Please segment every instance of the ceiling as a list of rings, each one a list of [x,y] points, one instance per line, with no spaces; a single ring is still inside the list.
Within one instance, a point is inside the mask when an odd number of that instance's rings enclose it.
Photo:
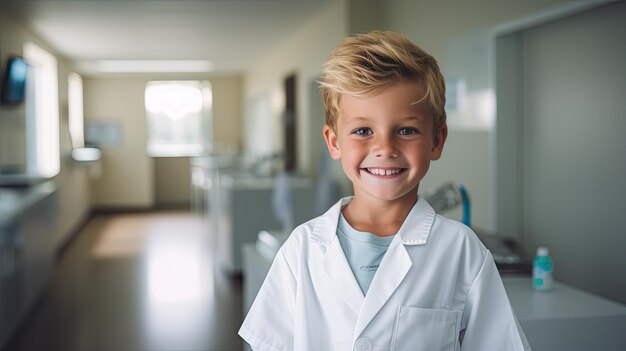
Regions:
[[[0,5],[6,9],[10,7],[14,16],[26,20],[34,32],[60,54],[73,61],[80,74],[96,74],[96,63],[101,60],[210,60],[213,72],[243,71],[276,45],[287,38],[300,24],[316,14],[332,0],[13,0]]]

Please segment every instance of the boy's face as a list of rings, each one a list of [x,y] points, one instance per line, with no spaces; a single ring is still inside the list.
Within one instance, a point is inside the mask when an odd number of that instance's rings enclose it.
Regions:
[[[412,104],[424,97],[424,91],[419,82],[414,80],[400,81],[376,95],[366,97],[342,96],[338,119],[336,125],[336,131],[325,125],[324,136],[332,159],[340,159],[345,173],[352,182],[356,198],[369,198],[373,200],[394,201],[400,200],[415,201],[419,183],[426,174],[431,160],[440,159],[447,133],[446,125],[433,137],[434,118],[426,102]]]

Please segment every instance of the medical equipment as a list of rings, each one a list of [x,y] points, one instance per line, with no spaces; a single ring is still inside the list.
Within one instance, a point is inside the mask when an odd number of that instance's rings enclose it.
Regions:
[[[515,239],[505,236],[492,234],[476,228],[472,228],[479,238],[482,242],[491,252],[497,267],[500,273],[513,273],[530,274],[532,267],[531,259],[525,253],[521,246]],[[467,191],[464,186],[456,183],[448,182],[434,189],[427,191],[424,197],[437,213],[441,213],[455,208],[460,205],[462,208],[462,217],[461,222],[470,227],[472,227],[471,218],[471,208],[470,199]]]
[[[462,206],[463,213],[461,222],[465,224],[469,227],[471,227],[471,206],[468,194],[464,186],[456,183],[449,182],[435,189],[433,189],[427,192],[424,197],[427,202],[432,206],[436,213],[440,213],[454,208],[461,204]]]

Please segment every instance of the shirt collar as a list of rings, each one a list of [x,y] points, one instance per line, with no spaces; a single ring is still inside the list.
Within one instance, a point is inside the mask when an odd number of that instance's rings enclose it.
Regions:
[[[397,234],[402,243],[406,245],[421,245],[427,242],[436,215],[433,209],[422,197],[418,197],[418,200],[409,213]],[[352,201],[353,197],[345,197],[340,200],[330,208],[327,212],[320,216],[313,229],[310,239],[324,245],[329,245],[336,236],[336,232],[341,208],[348,204]]]

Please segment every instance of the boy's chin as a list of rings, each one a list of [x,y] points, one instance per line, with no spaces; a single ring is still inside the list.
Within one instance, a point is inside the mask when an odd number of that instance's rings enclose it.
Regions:
[[[411,190],[407,192],[392,192],[378,191],[380,192],[372,191],[363,191],[359,193],[355,191],[355,197],[359,198],[366,201],[382,202],[395,203],[412,202],[414,203],[417,199],[417,187],[415,190]]]

